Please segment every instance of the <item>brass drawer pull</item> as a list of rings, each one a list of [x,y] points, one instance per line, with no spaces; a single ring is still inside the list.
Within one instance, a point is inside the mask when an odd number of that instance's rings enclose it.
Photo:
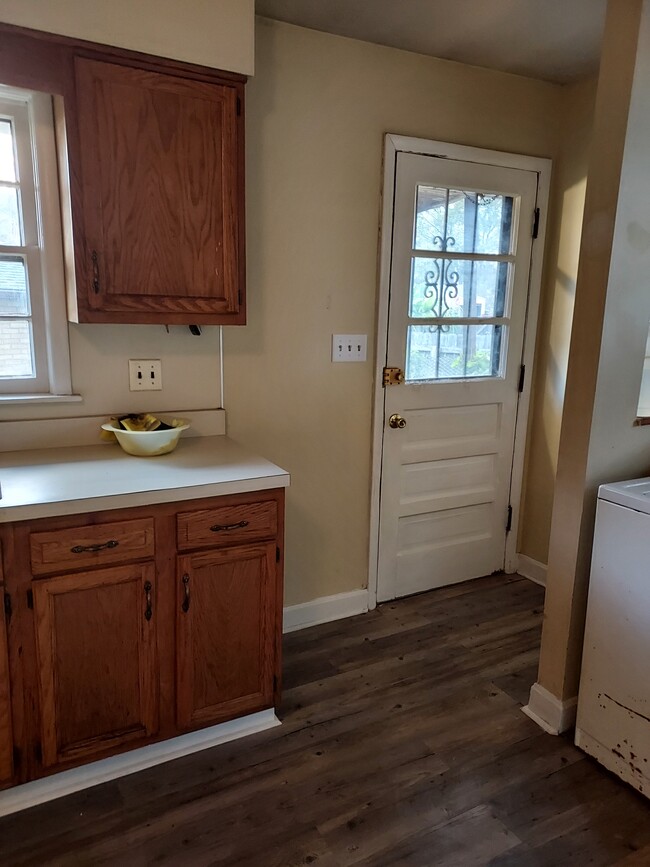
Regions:
[[[184,592],[184,596],[182,604],[182,609],[184,613],[187,613],[190,607],[190,586],[189,588],[190,577],[188,574],[184,574],[182,578],[183,588]]]
[[[77,554],[90,553],[95,553],[107,549],[115,549],[120,543],[116,540],[110,540],[101,544],[94,544],[86,546],[77,545],[71,548],[71,553]]]
[[[144,615],[147,621],[151,620],[152,616],[152,585],[150,581],[146,581],[144,585],[144,589],[146,602],[146,609]]]
[[[220,525],[216,524],[210,527],[210,531],[214,532],[227,531],[243,528],[248,526],[249,522],[247,520],[243,520],[239,522],[232,524]]]

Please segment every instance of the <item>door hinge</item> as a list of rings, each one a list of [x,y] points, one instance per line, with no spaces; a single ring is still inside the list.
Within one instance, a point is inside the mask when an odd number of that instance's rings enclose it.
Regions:
[[[42,764],[43,757],[42,756],[42,746],[40,742],[36,742],[34,746],[34,753],[36,760],[39,764]]]
[[[522,393],[524,389],[526,367],[523,363],[520,367],[520,372],[518,384],[518,393]]]
[[[238,95],[237,97],[236,104],[236,110],[237,116],[241,116],[242,106],[241,99]]]
[[[540,209],[536,208],[534,211],[533,219],[532,234],[532,238],[535,239],[538,237],[539,230],[540,216]]]
[[[34,606],[33,590],[29,589],[26,594],[27,598],[27,604],[28,608],[33,610]]]
[[[13,749],[13,768],[15,772],[20,766],[21,762],[21,752],[18,747],[14,746]]]
[[[241,306],[242,302],[242,296],[241,289],[238,289],[237,292],[238,305]]]
[[[6,623],[8,624],[11,618],[12,614],[12,605],[10,593],[6,592],[4,594],[4,610]]]
[[[404,373],[399,367],[383,367],[382,382],[383,387],[391,385],[398,385],[404,383]]]
[[[278,684],[278,680],[277,675],[274,675],[273,678],[273,691],[274,693],[277,692]]]
[[[276,546],[276,562],[279,563],[281,554],[279,546]]]
[[[508,505],[507,512],[506,530],[506,534],[510,532],[512,527],[513,509],[511,505]]]

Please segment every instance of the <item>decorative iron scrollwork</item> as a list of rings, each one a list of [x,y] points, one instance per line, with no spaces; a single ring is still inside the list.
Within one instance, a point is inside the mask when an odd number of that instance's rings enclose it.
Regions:
[[[460,274],[456,271],[452,260],[433,260],[433,269],[425,272],[425,288],[423,292],[425,298],[432,298],[431,312],[434,317],[443,318],[447,316],[451,308],[451,302],[458,297]],[[451,326],[446,324],[429,325],[429,331],[433,333],[437,331],[448,332]]]

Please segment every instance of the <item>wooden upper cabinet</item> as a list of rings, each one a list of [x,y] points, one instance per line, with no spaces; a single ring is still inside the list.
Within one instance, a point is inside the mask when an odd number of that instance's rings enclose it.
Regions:
[[[71,172],[78,168],[78,214],[75,220],[76,306],[70,317],[81,322],[188,324],[245,323],[244,278],[243,152],[243,83],[186,77],[179,73],[109,62],[78,56],[74,58],[76,101],[73,112],[66,112],[68,124],[75,124],[77,156],[71,151]]]
[[[277,593],[276,544],[258,544],[207,551],[180,557],[178,562],[177,619],[177,724],[182,729],[204,726],[273,706],[274,693],[276,605]]]
[[[158,616],[153,563],[121,566],[32,581],[38,663],[42,760],[45,767],[97,757],[126,745],[134,746],[156,733],[158,726],[158,680],[156,638]]]

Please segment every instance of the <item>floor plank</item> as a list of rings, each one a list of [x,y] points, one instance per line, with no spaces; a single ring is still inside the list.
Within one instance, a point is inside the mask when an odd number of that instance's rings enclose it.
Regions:
[[[518,576],[492,576],[384,605],[366,615],[293,633],[285,638],[285,692],[281,711],[282,727],[181,759],[0,820],[0,864],[15,867],[22,865],[151,865],[277,867],[348,867],[514,865],[622,865],[650,865],[650,803],[575,749],[569,738],[546,736],[519,710],[536,675],[544,590]]]

